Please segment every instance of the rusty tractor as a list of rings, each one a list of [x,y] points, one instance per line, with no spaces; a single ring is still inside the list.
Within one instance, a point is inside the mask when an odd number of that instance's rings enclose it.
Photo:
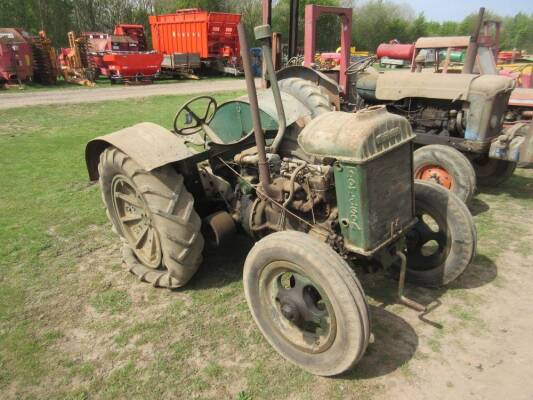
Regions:
[[[267,341],[287,360],[314,374],[329,376],[341,373],[353,367],[363,356],[371,334],[369,310],[363,289],[354,271],[356,267],[370,264],[381,266],[398,279],[398,301],[421,312],[427,308],[404,295],[404,282],[431,287],[446,285],[457,278],[467,267],[475,254],[476,232],[470,211],[456,195],[433,183],[413,180],[413,144],[415,136],[407,119],[389,112],[382,105],[353,113],[334,111],[321,112],[330,99],[316,86],[298,83],[302,92],[298,97],[279,90],[269,43],[270,25],[255,28],[256,38],[261,41],[272,88],[258,92],[255,87],[244,26],[238,26],[248,95],[219,105],[213,97],[203,96],[190,100],[175,115],[173,132],[151,123],[142,123],[96,139],[87,144],[86,161],[91,180],[99,180],[104,204],[114,228],[123,241],[123,258],[130,271],[145,281],[159,287],[175,288],[186,284],[200,267],[205,240],[219,245],[239,227],[257,241],[244,262],[243,276],[245,296],[254,319]]]
[[[473,74],[472,67],[460,74],[432,74],[426,73],[380,72],[373,68],[374,57],[350,62],[350,47],[352,20],[352,8],[305,5],[305,30],[304,65],[289,66],[278,71],[277,76],[282,90],[303,100],[307,95],[304,85],[318,87],[319,91],[327,96],[329,101],[316,110],[315,115],[334,109],[351,112],[378,105],[385,105],[388,111],[407,118],[415,134],[414,174],[416,179],[427,180],[441,185],[457,194],[463,201],[470,202],[478,185],[495,186],[512,176],[517,164],[527,165],[533,162],[533,136],[528,131],[528,124],[519,122],[505,128],[509,99],[516,84],[510,77]],[[332,14],[339,17],[341,24],[341,46],[339,67],[331,70],[317,70],[314,62],[317,21],[323,14]],[[293,35],[297,34],[297,18],[291,21]],[[264,19],[268,20],[270,16],[268,7],[264,7]],[[468,59],[472,66],[477,53]],[[264,0],[264,4],[269,4],[272,0]],[[472,38],[479,36],[479,32],[473,34]],[[296,5],[299,0],[290,0]]]

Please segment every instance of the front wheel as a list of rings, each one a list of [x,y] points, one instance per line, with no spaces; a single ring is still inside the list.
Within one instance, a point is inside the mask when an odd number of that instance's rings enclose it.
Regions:
[[[487,187],[500,185],[512,176],[516,168],[517,164],[516,162],[490,158],[485,156],[485,157],[472,160],[472,163],[477,176],[477,179],[480,185]]]
[[[435,183],[453,192],[462,200],[467,203],[471,200],[475,193],[476,187],[476,175],[473,167],[468,158],[456,149],[449,146],[441,145],[428,145],[420,148],[415,151],[413,156],[414,168],[414,178]]]
[[[272,234],[257,242],[247,257],[244,268],[244,290],[249,307],[255,321],[268,342],[286,359],[313,374],[325,376],[337,375],[349,369],[359,361],[367,348],[370,332],[370,325],[366,300],[361,286],[354,273],[345,261],[326,244],[304,233],[286,231]]]
[[[432,287],[437,287],[448,284],[461,275],[470,263],[475,255],[477,239],[474,221],[467,207],[456,195],[440,186],[433,183],[422,181],[415,181],[415,211],[418,222],[406,235],[406,244],[407,268],[406,279],[410,282],[421,286]]]

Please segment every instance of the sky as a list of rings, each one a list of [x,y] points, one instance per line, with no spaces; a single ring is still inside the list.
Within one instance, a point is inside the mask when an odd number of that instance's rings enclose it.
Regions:
[[[404,3],[409,4],[417,14],[422,11],[428,20],[441,21],[449,20],[454,21],[460,21],[468,14],[478,11],[481,6],[503,16],[511,16],[521,11],[529,14],[533,14],[533,0],[486,0],[480,1],[458,0],[409,0]],[[399,4],[405,1],[400,0],[393,0]]]

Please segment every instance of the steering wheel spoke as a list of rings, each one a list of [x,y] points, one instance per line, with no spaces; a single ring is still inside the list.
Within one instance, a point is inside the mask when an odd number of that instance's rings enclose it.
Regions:
[[[210,96],[199,96],[190,100],[181,107],[177,112],[174,119],[174,132],[179,135],[184,136],[192,135],[202,131],[206,125],[210,123],[215,114],[218,107],[216,100]],[[194,123],[188,123],[187,115],[191,117]],[[195,105],[201,110],[197,112],[193,110]],[[185,118],[185,124],[179,125]]]

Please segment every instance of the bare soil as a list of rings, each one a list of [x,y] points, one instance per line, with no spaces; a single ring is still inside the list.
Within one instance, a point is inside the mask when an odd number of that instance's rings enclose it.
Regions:
[[[49,104],[69,104],[129,99],[134,98],[149,97],[159,95],[191,95],[204,93],[208,94],[217,92],[243,90],[245,89],[245,82],[243,78],[236,78],[234,79],[215,79],[195,81],[188,81],[177,83],[159,84],[136,86],[131,86],[119,85],[109,88],[89,88],[77,90],[67,89],[43,91],[36,91],[21,93],[9,93],[3,94],[0,98],[0,109],[4,109]]]

